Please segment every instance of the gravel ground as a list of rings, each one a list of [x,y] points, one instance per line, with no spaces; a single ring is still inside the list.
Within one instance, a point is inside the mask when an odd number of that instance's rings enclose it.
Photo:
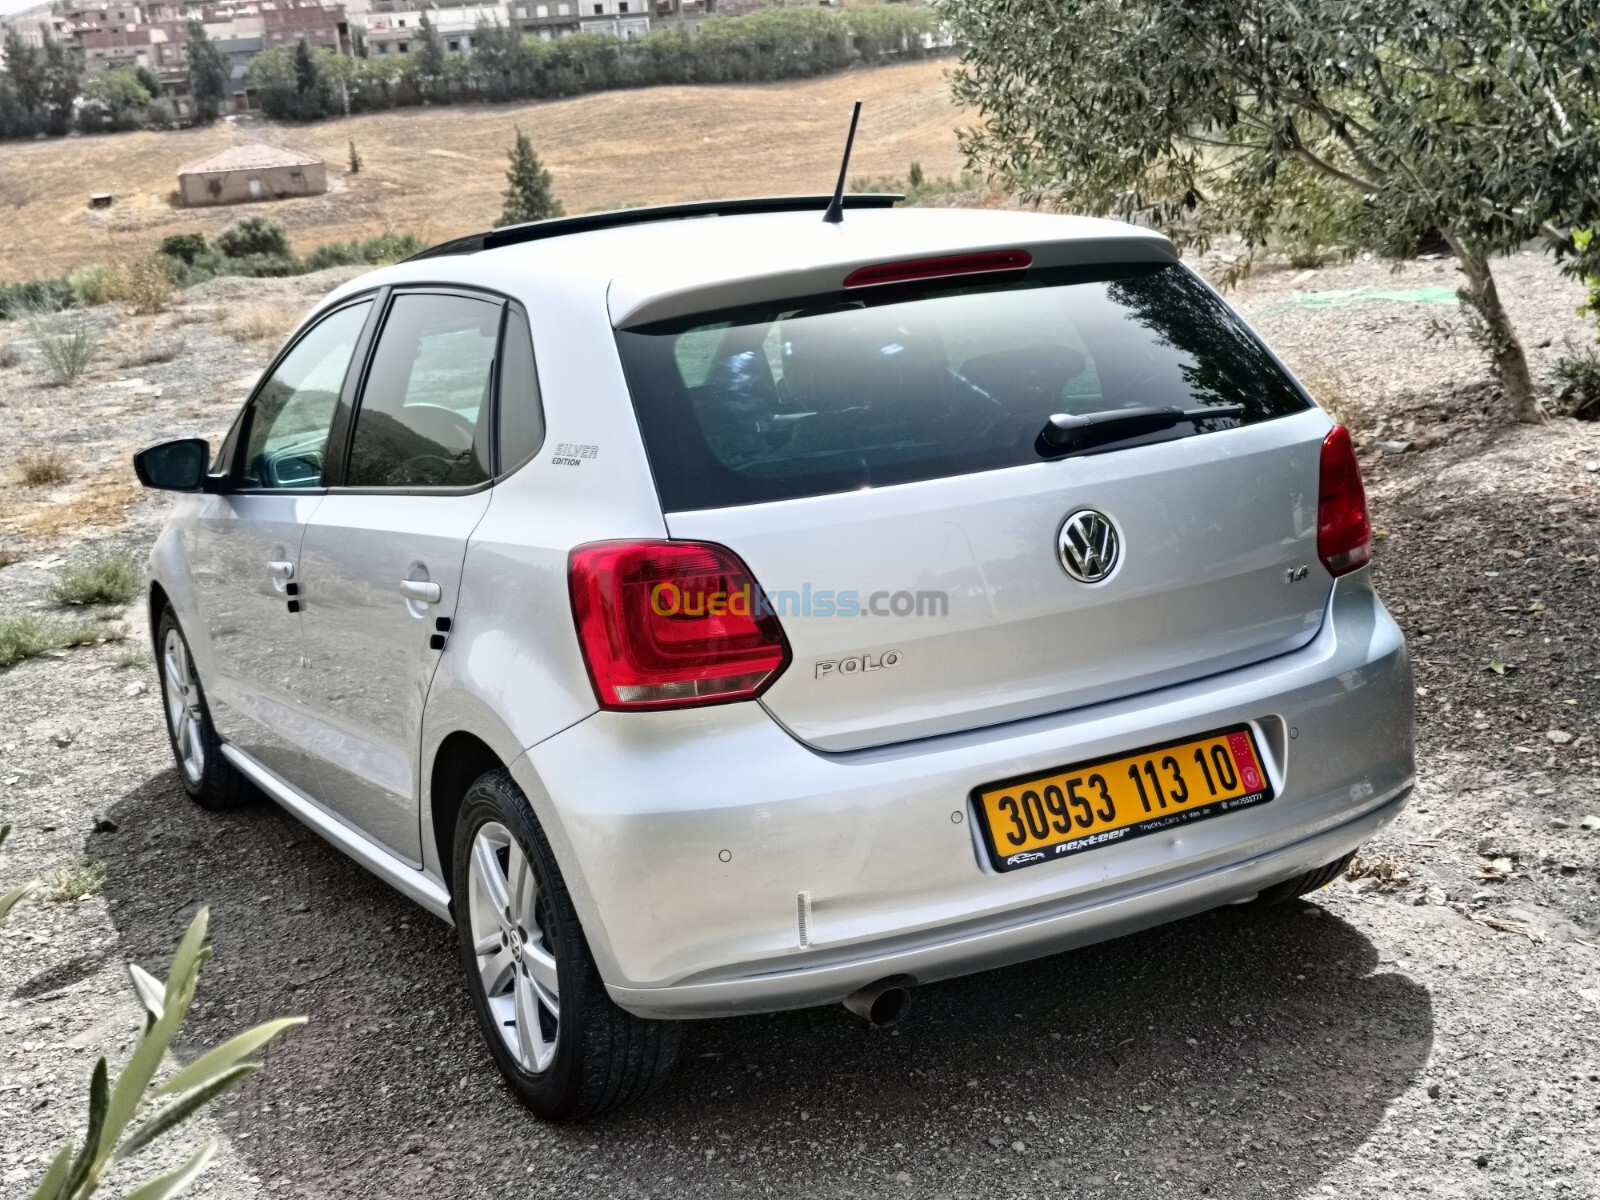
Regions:
[[[1470,348],[1425,335],[1446,308],[1382,301],[1332,309],[1296,306],[1294,292],[1449,285],[1449,264],[1419,262],[1397,279],[1380,263],[1258,274],[1238,292],[1240,308],[1358,431],[1377,525],[1379,585],[1412,639],[1418,670],[1421,785],[1408,813],[1364,854],[1362,875],[1276,911],[1225,910],[1073,954],[921,989],[906,1024],[875,1032],[835,1009],[693,1024],[678,1074],[649,1106],[576,1128],[542,1126],[513,1104],[479,1046],[447,931],[270,806],[212,815],[187,804],[174,778],[149,665],[119,666],[138,639],[66,652],[0,672],[0,817],[18,827],[0,856],[0,884],[55,875],[87,854],[106,863],[104,888],[82,899],[26,901],[0,934],[0,1195],[23,1195],[57,1142],[76,1126],[94,1053],[124,1054],[139,1021],[122,962],[160,969],[196,906],[212,906],[216,952],[179,1052],[184,1059],[250,1022],[293,1011],[312,1018],[267,1055],[267,1068],[210,1119],[224,1150],[198,1190],[218,1197],[736,1196],[1600,1197],[1600,858],[1595,737],[1600,688],[1596,646],[1600,427],[1563,421],[1539,430],[1498,425]],[[111,413],[109,376],[69,391],[40,389],[24,367],[0,374],[0,419],[22,411],[24,443],[76,433],[110,464],[135,443],[191,432],[219,433],[265,351],[201,319],[184,326],[189,354],[166,366],[137,369],[164,391]],[[26,556],[0,573],[0,612],[41,605],[51,570],[111,545],[142,552],[162,514],[160,499],[135,499],[121,525],[38,534],[38,526],[1,525]],[[1542,372],[1566,339],[1581,338],[1576,292],[1540,257],[1505,262],[1500,283]],[[329,278],[275,282],[277,303],[303,307]]]

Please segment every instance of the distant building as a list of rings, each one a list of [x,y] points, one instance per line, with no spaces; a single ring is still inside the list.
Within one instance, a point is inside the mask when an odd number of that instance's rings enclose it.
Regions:
[[[177,174],[182,205],[191,207],[240,203],[327,192],[326,168],[323,161],[309,154],[263,143],[248,143],[231,147],[209,157],[181,166]]]
[[[265,47],[270,49],[280,45],[295,43],[303,39],[313,46],[321,46],[339,53],[349,54],[350,50],[349,24],[342,4],[323,5],[314,0],[263,0],[260,6],[260,15],[263,21]]]
[[[549,41],[580,31],[579,12],[582,0],[511,0],[508,7],[512,23],[524,36]]]
[[[379,7],[365,18],[365,58],[417,52],[421,47],[421,20],[424,12],[441,39],[441,43],[446,52],[468,54],[474,49],[477,32],[481,26],[505,26],[507,10],[505,4],[483,3],[435,3],[431,0],[377,0]]]
[[[166,31],[158,27],[144,26],[128,28],[104,28],[82,32],[74,39],[84,52],[84,73],[88,78],[117,67],[132,65],[158,69],[167,38]]]
[[[622,40],[645,36],[650,30],[649,0],[579,0],[580,32],[607,34]]]
[[[651,0],[653,23],[658,27],[695,29],[708,16],[716,14],[719,10],[718,0]]]
[[[651,0],[510,0],[508,7],[513,25],[526,36],[548,41],[578,32],[604,33],[625,40],[649,33]]]

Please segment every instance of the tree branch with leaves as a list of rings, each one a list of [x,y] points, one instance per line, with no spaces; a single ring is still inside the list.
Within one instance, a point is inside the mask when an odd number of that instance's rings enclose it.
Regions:
[[[1569,230],[1593,226],[1600,214],[1600,32],[1592,0],[1542,0],[1538,5],[1486,0],[947,0],[940,9],[966,49],[954,83],[956,99],[981,113],[982,122],[960,135],[969,160],[1030,201],[1155,225],[1184,247],[1202,249],[1221,232],[1236,232],[1254,249],[1311,172],[1361,205],[1364,233],[1387,254],[1400,258],[1437,230],[1451,246],[1466,280],[1457,292],[1517,420],[1543,421],[1525,354],[1494,283],[1491,259],[1538,237],[1570,243]]]
[[[164,984],[134,964],[128,965],[134,988],[146,1013],[144,1033],[121,1071],[113,1078],[102,1055],[91,1072],[87,1121],[83,1136],[60,1146],[31,1200],[81,1200],[95,1193],[112,1167],[141,1153],[260,1069],[261,1063],[249,1060],[285,1031],[306,1021],[302,1016],[267,1021],[200,1055],[159,1086],[150,1086],[194,999],[200,973],[212,950],[206,943],[210,912],[202,907],[181,939]],[[201,1144],[180,1166],[126,1192],[124,1200],[170,1200],[202,1174],[217,1149],[216,1138]],[[144,1115],[152,1102],[164,1102],[152,1113]]]

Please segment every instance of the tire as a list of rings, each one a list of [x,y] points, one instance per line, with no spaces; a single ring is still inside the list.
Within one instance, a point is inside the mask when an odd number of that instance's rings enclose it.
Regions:
[[[609,999],[549,844],[521,791],[504,768],[481,775],[468,789],[457,822],[452,864],[454,911],[461,961],[480,1028],[491,1055],[518,1098],[540,1117],[561,1121],[586,1119],[645,1098],[662,1084],[676,1062],[680,1041],[679,1023],[641,1019],[619,1008]]]
[[[1261,906],[1277,905],[1308,895],[1330,884],[1344,873],[1357,851],[1353,850],[1338,860],[1262,890],[1257,897],[1255,903]]]
[[[155,643],[165,722],[182,786],[191,799],[207,810],[225,810],[239,807],[256,800],[255,788],[221,755],[221,742],[211,721],[202,686],[188,644],[171,605],[165,606],[157,625]]]

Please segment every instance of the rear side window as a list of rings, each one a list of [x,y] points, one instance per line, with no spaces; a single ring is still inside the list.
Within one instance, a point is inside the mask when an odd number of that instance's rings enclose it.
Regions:
[[[491,389],[501,313],[500,304],[458,295],[402,293],[394,297],[379,337],[355,419],[346,478],[349,487],[459,487],[480,484],[490,479]]]
[[[1144,435],[1118,444],[1118,448],[1265,420],[1302,410],[1309,404],[1242,323],[1193,275],[1177,265],[1123,267],[1088,278],[1082,271],[1045,273],[1003,283],[815,297],[618,332],[622,359],[663,507],[670,512],[786,499],[936,478],[1038,462],[1037,437],[1050,416],[1149,406],[1241,406],[1244,414]]]
[[[533,354],[533,347],[527,319],[517,308],[509,307],[506,319],[499,390],[500,419],[500,472],[507,475],[523,465],[537,453],[544,439],[544,422]]]

